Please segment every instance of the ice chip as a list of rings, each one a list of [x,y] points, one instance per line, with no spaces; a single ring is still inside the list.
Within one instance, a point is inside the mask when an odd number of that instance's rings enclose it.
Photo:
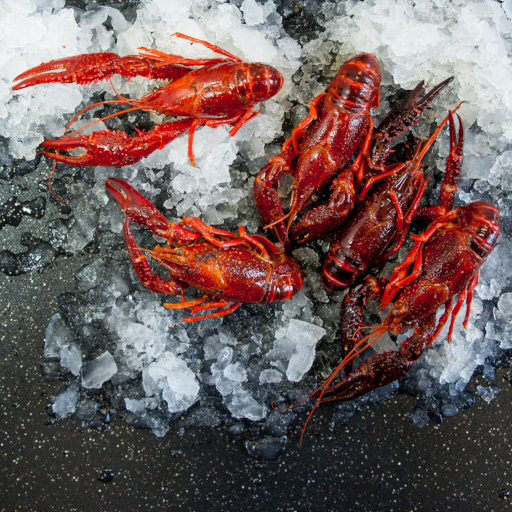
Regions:
[[[194,374],[188,367],[185,361],[178,358],[173,354],[169,352],[165,352],[158,360],[150,364],[146,376],[143,372],[143,381],[146,394],[161,389],[162,393],[162,397],[167,403],[170,412],[177,412],[185,410],[195,402],[199,391],[199,386]]]
[[[105,267],[104,262],[100,259],[98,259],[91,264],[86,266],[85,266],[76,274],[76,278],[78,283],[78,289],[83,292],[91,289],[98,285],[102,279]]]
[[[315,356],[315,349],[316,345],[326,332],[325,329],[314,324],[295,319],[291,319],[288,326],[286,337],[295,343],[293,354],[289,362],[286,374],[289,381],[296,382],[300,381],[304,375],[312,366]]]
[[[223,373],[225,377],[233,381],[238,382],[243,382],[247,381],[247,372],[245,368],[239,363],[230,364],[225,368]]]
[[[62,366],[70,370],[73,375],[78,376],[80,372],[82,365],[82,355],[80,349],[76,343],[71,343],[61,348],[60,354],[61,362],[61,366]]]
[[[325,329],[314,324],[295,319],[291,319],[288,325],[287,332],[287,337],[299,345],[302,344],[315,347],[318,342],[326,333]]]
[[[278,383],[282,382],[282,373],[275,369],[268,369],[261,371],[259,379],[261,384]]]
[[[299,382],[307,371],[310,369],[314,361],[315,355],[315,348],[312,346],[304,344],[298,344],[295,348],[294,353],[288,365],[286,375],[289,381],[295,382]]]
[[[106,382],[117,372],[117,366],[112,355],[107,351],[106,351],[95,359],[85,364],[82,375],[82,385],[86,388],[98,389]]]
[[[134,413],[135,414],[139,415],[145,412],[146,408],[145,400],[138,400],[126,398],[124,399],[125,403],[126,409]]]
[[[247,27],[242,26],[232,32],[233,40],[236,46],[242,50],[246,59],[252,62],[257,62],[270,63],[277,53],[276,48],[267,40],[263,34]]]
[[[511,321],[512,319],[512,295],[511,291],[506,293],[502,294],[498,301],[498,308],[501,313],[506,320]]]
[[[246,418],[253,421],[258,421],[264,418],[267,413],[267,408],[258,402],[251,396],[247,390],[241,389],[235,389],[233,393],[224,399],[227,407],[234,417],[239,418]]]
[[[244,18],[247,25],[256,25],[262,23],[264,20],[264,11],[262,7],[253,0],[245,0],[242,4],[241,9],[244,14]]]
[[[55,401],[52,406],[52,411],[56,414],[59,419],[61,419],[69,415],[74,413],[75,411],[79,396],[78,391],[78,382],[74,381],[62,392],[56,397]]]
[[[55,313],[52,317],[46,329],[44,353],[45,357],[59,357],[61,348],[67,344],[70,337],[70,331],[59,313]]]

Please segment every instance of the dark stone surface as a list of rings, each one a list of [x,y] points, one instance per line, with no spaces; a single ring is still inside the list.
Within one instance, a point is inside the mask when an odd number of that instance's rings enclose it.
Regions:
[[[510,510],[510,492],[512,488],[510,427],[512,388],[507,379],[508,368],[498,370],[494,382],[503,389],[489,405],[478,396],[475,405],[438,424],[431,422],[423,429],[409,421],[408,412],[414,407],[414,399],[404,394],[396,395],[386,404],[366,407],[345,425],[341,422],[330,429],[334,407],[322,406],[310,422],[301,448],[298,443],[306,413],[301,413],[288,432],[287,448],[276,461],[249,457],[243,443],[254,438],[248,431],[231,433],[228,426],[190,428],[184,431],[175,422],[166,437],[158,438],[148,430],[138,430],[115,416],[107,429],[84,427],[78,418],[49,422],[46,407],[63,387],[57,372],[46,366],[47,379],[42,379],[40,365],[49,361],[43,357],[42,345],[49,318],[58,310],[58,296],[73,289],[74,275],[82,265],[93,261],[94,255],[58,259],[44,270],[11,278],[1,274],[0,316],[2,323],[0,342],[0,430],[2,434],[0,458],[0,511],[38,510],[116,511],[140,510],[294,510],[401,511],[466,510],[491,511]],[[98,478],[108,469],[115,477],[106,484]],[[473,390],[483,379],[479,377],[468,385]],[[84,404],[82,418],[87,419],[87,408]]]
[[[2,327],[0,338],[0,511],[129,511],[133,510],[296,511],[376,511],[395,512],[448,510],[455,511],[510,511],[512,491],[510,421],[512,410],[512,377],[509,368],[498,369],[494,382],[502,390],[489,405],[475,391],[477,384],[490,385],[480,376],[473,379],[464,403],[440,402],[435,410],[418,409],[418,418],[410,414],[416,399],[405,394],[396,394],[386,403],[359,408],[349,403],[338,406],[323,406],[313,415],[300,447],[301,430],[308,412],[282,415],[275,410],[261,433],[256,427],[242,423],[218,424],[216,412],[191,414],[185,420],[173,423],[167,436],[160,438],[100,409],[102,404],[81,395],[75,417],[60,421],[48,415],[55,397],[69,378],[62,376],[59,363],[43,357],[44,332],[52,315],[60,310],[65,315],[74,304],[75,275],[82,266],[96,260],[95,248],[71,257],[46,254],[44,265],[21,275],[25,257],[28,269],[30,247],[37,249],[49,239],[57,247],[55,240],[65,229],[70,207],[58,203],[47,195],[51,218],[23,217],[18,235],[10,224],[2,230],[3,266],[13,269],[10,276],[0,272],[0,316]],[[19,194],[18,183],[32,187],[29,201],[47,190],[47,176],[36,175],[36,163],[12,160],[4,142],[0,140],[0,162],[4,167],[1,180],[21,180],[16,183],[1,181],[7,194],[2,203]],[[316,2],[275,1],[286,31],[303,43],[311,39],[318,28]],[[100,4],[122,9],[130,22],[135,18],[136,0],[67,0],[66,5],[77,10],[91,10]],[[75,182],[88,178],[89,170],[72,175],[66,174],[53,181],[54,192],[64,196]],[[34,235],[23,240],[27,220]],[[97,408],[102,415],[102,421],[95,420]],[[95,351],[95,341],[90,339],[90,352]],[[19,244],[29,248],[29,252],[20,252]],[[455,409],[461,412],[450,418]]]

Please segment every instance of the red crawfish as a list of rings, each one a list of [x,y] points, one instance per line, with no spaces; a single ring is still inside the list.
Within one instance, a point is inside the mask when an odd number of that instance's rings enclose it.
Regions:
[[[121,57],[113,53],[96,53],[63,58],[39,65],[19,75],[15,80],[24,80],[12,88],[16,90],[43,83],[53,82],[86,84],[109,78],[116,73],[127,77],[144,76],[150,79],[168,79],[170,83],[144,96],[139,100],[122,99],[100,102],[90,107],[110,103],[127,103],[134,106],[124,112],[138,109],[162,115],[182,117],[187,119],[161,124],[147,132],[139,131],[135,137],[129,137],[125,132],[106,130],[87,135],[73,136],[76,132],[57,140],[46,140],[41,144],[45,149],[44,154],[57,161],[80,166],[120,166],[132,164],[164,146],[185,132],[189,135],[189,158],[194,165],[192,146],[194,131],[200,125],[214,127],[224,124],[232,124],[231,137],[243,125],[258,113],[253,111],[257,104],[274,96],[281,88],[283,81],[281,73],[273,67],[259,63],[245,63],[238,57],[216,46],[180,33],[175,33],[179,37],[201,44],[226,58],[204,59],[189,59],[152,49],[141,48],[145,53]],[[60,152],[78,148],[86,151],[78,156],[64,155]]]
[[[370,109],[379,107],[380,99],[379,91],[381,78],[379,65],[374,55],[363,53],[350,59],[342,66],[326,91],[310,101],[310,113],[293,131],[291,137],[284,143],[281,153],[269,161],[260,171],[254,183],[254,200],[264,223],[273,228],[276,238],[288,248],[290,244],[288,234],[294,242],[301,244],[319,237],[343,224],[356,200],[356,195],[369,175],[382,172],[381,165],[389,153],[390,139],[417,121],[421,113],[454,77],[449,78],[434,88],[420,100],[418,99],[423,91],[423,82],[419,84],[403,103],[382,122],[374,135]],[[277,188],[284,173],[291,173],[294,177],[289,213],[284,215]],[[332,182],[329,204],[316,207],[301,218],[292,229],[291,226],[298,213],[311,204],[317,197],[323,186]],[[348,165],[353,153],[359,149],[360,153],[352,164]]]
[[[452,112],[437,127],[431,137],[419,144],[413,157],[407,162],[387,167],[387,171],[371,179],[366,183],[362,193],[371,187],[374,181],[382,180],[351,213],[346,223],[336,233],[323,265],[323,285],[330,291],[339,291],[361,279],[369,270],[384,262],[399,250],[403,243],[413,220],[431,219],[434,213],[439,216],[453,208],[458,183],[463,160],[463,126],[459,117],[459,134],[457,139]],[[440,205],[418,211],[419,204],[424,194],[427,182],[423,174],[422,159],[448,120],[450,128],[450,151],[441,188]]]
[[[243,303],[257,304],[262,303],[285,302],[302,288],[303,276],[299,265],[275,245],[262,236],[248,234],[243,227],[239,227],[239,236],[204,224],[200,219],[183,217],[181,224],[169,223],[157,208],[125,181],[109,177],[106,181],[106,189],[125,211],[124,236],[132,267],[140,280],[149,290],[164,294],[182,294],[189,284],[205,295],[201,298],[188,301],[181,297],[181,303],[163,305],[170,309],[189,309],[193,314],[213,309],[220,310],[206,314],[184,318],[181,322],[189,322],[231,314]],[[153,250],[138,249],[132,235],[130,221],[143,225],[156,234],[167,239],[169,247],[157,247]],[[143,252],[147,253],[168,270],[170,280],[166,281],[151,270]]]
[[[488,202],[478,201],[450,211],[434,220],[423,234],[412,236],[415,244],[403,263],[396,267],[388,284],[384,278],[366,277],[362,284],[351,290],[345,299],[342,308],[342,341],[350,342],[354,332],[361,328],[362,309],[367,299],[372,296],[381,302],[381,308],[387,307],[398,293],[390,311],[380,326],[373,327],[370,335],[358,340],[329,378],[311,395],[316,397],[316,403],[309,416],[308,421],[318,405],[322,403],[350,400],[405,376],[415,362],[437,337],[451,315],[448,339],[450,341],[456,317],[465,301],[467,305],[464,327],[467,327],[473,293],[479,281],[480,268],[495,247],[500,231],[501,217],[499,211]],[[414,333],[402,343],[400,350],[385,352],[368,358],[356,369],[334,384],[334,380],[341,370],[385,332],[399,334],[412,328]],[[441,306],[445,308],[440,320],[436,323],[436,313]]]

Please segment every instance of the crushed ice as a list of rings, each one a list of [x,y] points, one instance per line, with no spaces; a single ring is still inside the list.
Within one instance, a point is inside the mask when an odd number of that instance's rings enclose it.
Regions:
[[[269,63],[281,71],[286,79],[279,95],[262,105],[262,113],[229,139],[226,127],[198,129],[194,142],[197,168],[188,162],[186,136],[177,140],[138,163],[120,171],[106,168],[94,169],[94,185],[72,184],[68,198],[73,214],[69,222],[58,221],[49,228],[51,245],[74,254],[95,240],[118,245],[117,266],[98,260],[83,268],[76,276],[80,299],[71,309],[73,321],[55,313],[47,327],[44,353],[47,358],[60,358],[61,366],[77,377],[56,399],[52,409],[59,419],[76,412],[77,417],[90,421],[98,409],[97,404],[79,392],[79,384],[89,391],[110,382],[127,410],[127,421],[152,428],[157,435],[164,435],[173,416],[197,404],[190,412],[202,424],[219,424],[203,386],[214,388],[233,417],[259,421],[266,417],[270,395],[291,393],[299,386],[315,360],[317,342],[334,339],[341,297],[327,295],[320,283],[318,255],[310,248],[297,249],[296,256],[306,269],[305,289],[286,305],[240,308],[253,317],[251,336],[236,327],[237,320],[209,321],[200,326],[166,328],[180,318],[161,307],[161,298],[142,289],[128,268],[121,241],[122,214],[103,189],[105,176],[116,175],[130,182],[150,200],[166,195],[162,205],[167,216],[198,215],[208,224],[233,226],[242,222],[253,232],[261,226],[250,199],[254,175],[269,156],[276,154],[286,115],[296,124],[306,114],[308,101],[323,90],[342,62],[361,51],[375,53],[383,71],[380,117],[389,107],[388,97],[399,88],[412,89],[421,79],[432,85],[454,74],[455,80],[424,115],[415,132],[422,137],[460,101],[466,101],[459,111],[466,129],[463,189],[458,197],[458,204],[484,198],[495,202],[505,218],[509,216],[512,167],[512,91],[510,53],[512,28],[510,2],[435,2],[404,0],[347,1],[305,6],[304,15],[312,15],[325,30],[301,45],[286,34],[273,1],[244,0],[240,6],[209,0],[144,0],[130,19],[112,7],[101,6],[89,11],[64,6],[64,0],[28,0],[0,4],[2,20],[0,67],[0,135],[8,139],[12,157],[32,159],[42,139],[60,137],[71,114],[90,103],[92,95],[105,92],[107,98],[115,98],[108,81],[83,87],[72,84],[42,85],[15,92],[10,89],[14,76],[42,62],[83,53],[112,51],[125,56],[144,46],[190,57],[211,56],[211,52],[200,45],[169,37],[175,30],[215,43],[247,60]],[[509,238],[504,236],[483,268],[467,332],[458,319],[450,346],[440,338],[408,377],[425,390],[435,381],[449,386],[449,393],[440,410],[447,418],[464,405],[453,398],[461,395],[475,369],[503,349],[512,349],[510,274],[512,252]],[[113,78],[118,93],[138,98],[154,87],[145,80]],[[448,147],[444,134],[427,160],[442,171]],[[495,389],[476,390],[488,402],[494,397]],[[392,339],[382,337],[380,350],[394,347]],[[336,366],[336,360],[324,363],[323,374]],[[316,384],[314,380],[297,394],[303,396]],[[88,340],[90,347],[78,346],[77,339]]]

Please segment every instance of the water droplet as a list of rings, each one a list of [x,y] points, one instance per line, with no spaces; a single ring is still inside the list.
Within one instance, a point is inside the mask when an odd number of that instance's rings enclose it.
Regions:
[[[499,492],[499,497],[504,500],[508,500],[510,496],[511,493],[509,489],[505,488],[501,488]]]
[[[105,469],[105,468],[98,471],[98,475],[97,480],[104,483],[108,483],[112,481],[114,477],[114,472],[110,469]]]

